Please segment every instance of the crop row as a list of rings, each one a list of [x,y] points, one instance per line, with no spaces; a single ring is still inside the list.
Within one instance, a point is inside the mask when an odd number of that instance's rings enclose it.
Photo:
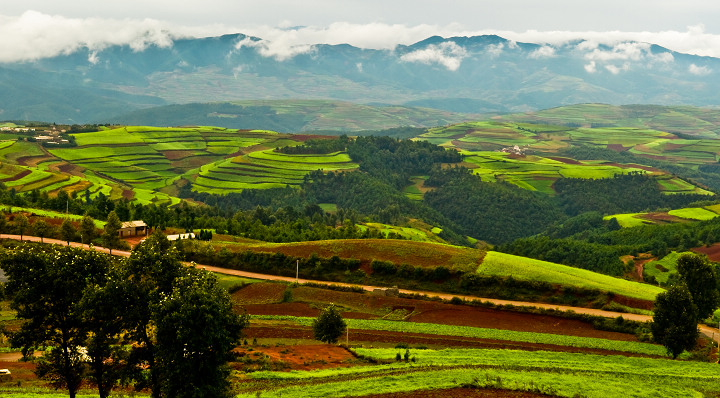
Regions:
[[[404,322],[381,320],[347,319],[348,328],[364,330],[377,330],[407,333],[415,333],[448,336],[489,339],[496,340],[555,345],[573,347],[599,349],[648,355],[665,356],[665,350],[662,346],[646,343],[610,340],[606,339],[559,335],[553,334],[504,330],[463,326],[423,323]],[[254,316],[253,319],[292,321],[305,326],[310,326],[314,318],[285,316]]]
[[[704,393],[716,393],[720,391],[717,364],[673,361],[667,359],[633,358],[589,354],[479,349],[450,349],[446,350],[410,350],[409,354],[415,361],[407,363],[396,362],[383,365],[307,371],[274,372],[266,371],[253,373],[249,376],[258,381],[267,381],[263,397],[295,397],[356,396],[472,386],[545,393],[553,396],[570,397],[580,396],[604,398],[609,396],[638,397],[679,396],[700,396]],[[403,351],[396,349],[368,349],[356,348],[356,352],[364,357],[392,361]],[[250,392],[239,396],[252,396]]]

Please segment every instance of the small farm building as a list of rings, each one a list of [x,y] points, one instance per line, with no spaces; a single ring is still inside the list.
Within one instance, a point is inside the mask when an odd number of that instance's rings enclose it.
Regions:
[[[146,222],[139,220],[133,221],[123,222],[119,234],[120,237],[139,236],[146,236],[148,231]]]

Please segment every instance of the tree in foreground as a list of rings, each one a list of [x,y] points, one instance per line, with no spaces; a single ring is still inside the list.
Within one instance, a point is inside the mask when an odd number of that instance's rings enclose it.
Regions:
[[[322,310],[318,317],[313,322],[312,326],[315,339],[321,341],[335,344],[345,331],[346,329],[346,323],[339,311],[332,303],[331,305]]]
[[[683,282],[673,286],[665,292],[658,294],[655,303],[652,327],[653,339],[657,342],[665,346],[668,352],[674,359],[685,350],[690,350],[695,346],[698,336],[697,319],[697,308],[693,302],[692,297],[687,287]]]
[[[156,326],[157,343],[156,359],[162,382],[162,395],[166,397],[234,397],[229,381],[230,369],[227,365],[232,350],[238,343],[243,329],[249,321],[247,315],[240,316],[234,313],[228,291],[219,287],[213,274],[194,268],[185,268],[182,276],[176,279],[171,293],[155,307],[154,322]]]
[[[698,319],[702,320],[712,315],[717,306],[720,299],[720,295],[717,288],[717,275],[707,256],[693,253],[688,253],[680,256],[677,261],[677,268],[679,276],[679,281],[686,284],[698,311]]]
[[[83,320],[79,306],[86,288],[93,285],[103,285],[110,262],[110,257],[98,252],[58,246],[39,246],[24,245],[4,252],[0,258],[0,265],[8,276],[7,289],[13,297],[12,308],[17,311],[17,317],[26,319],[18,331],[11,336],[11,344],[22,349],[23,356],[31,357],[36,347],[48,347],[37,367],[38,376],[49,380],[55,388],[66,388],[73,398],[82,383],[86,371],[85,356],[80,347],[85,347],[88,330]]]

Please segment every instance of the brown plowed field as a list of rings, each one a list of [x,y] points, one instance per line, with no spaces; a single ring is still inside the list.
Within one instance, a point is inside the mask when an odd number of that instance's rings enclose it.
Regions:
[[[709,247],[704,246],[692,249],[692,251],[704,254],[706,254],[711,261],[716,262],[720,262],[720,243],[716,243]]]
[[[319,309],[332,302],[346,311],[342,314],[348,318],[377,319],[398,308],[407,309],[410,314],[407,320],[412,322],[431,323],[532,332],[537,332],[600,338],[627,341],[637,341],[634,335],[596,330],[590,323],[548,315],[530,314],[463,305],[446,304],[439,302],[418,300],[362,294],[307,287],[299,287],[292,290],[294,303],[279,303],[286,285],[271,283],[257,283],[248,286],[233,294],[234,301],[243,307],[249,314],[266,315],[286,315],[312,317],[319,315]]]

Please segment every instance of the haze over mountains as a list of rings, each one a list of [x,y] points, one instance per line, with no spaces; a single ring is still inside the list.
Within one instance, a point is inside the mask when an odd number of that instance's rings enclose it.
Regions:
[[[143,122],[133,111],[164,105],[266,99],[330,99],[366,104],[419,106],[466,113],[499,113],[541,109],[570,104],[593,102],[616,104],[642,103],[707,106],[720,105],[720,59],[679,53],[650,43],[624,42],[611,46],[585,41],[577,41],[558,46],[510,41],[498,36],[456,37],[451,38],[433,37],[408,46],[399,46],[392,50],[364,49],[347,45],[310,45],[281,48],[259,38],[236,34],[200,39],[179,39],[164,47],[154,45],[138,51],[126,46],[111,46],[95,52],[85,48],[64,55],[27,62],[0,64],[0,119],[38,120],[65,123]],[[206,112],[194,122],[200,125],[229,116],[218,112]]]

